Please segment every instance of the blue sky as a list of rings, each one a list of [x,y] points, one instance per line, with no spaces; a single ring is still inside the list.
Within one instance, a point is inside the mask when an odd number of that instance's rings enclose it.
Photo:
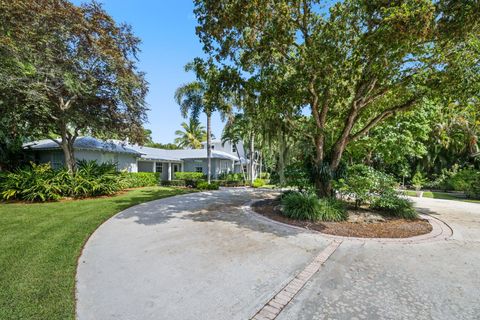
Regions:
[[[144,126],[152,131],[153,141],[165,143],[173,142],[175,130],[180,129],[180,122],[185,121],[181,116],[178,106],[173,98],[176,88],[184,83],[194,80],[194,74],[184,72],[184,65],[197,56],[203,56],[202,46],[195,34],[196,21],[193,12],[193,0],[99,0],[103,5],[106,11],[118,22],[124,22],[131,25],[135,34],[142,39],[141,50],[139,57],[139,69],[147,73],[146,78],[150,85],[147,100],[150,110],[148,114],[149,123]],[[218,113],[212,119],[213,135],[220,137],[223,126]],[[75,5],[85,1],[74,0]],[[206,125],[206,118],[201,118],[202,123]]]

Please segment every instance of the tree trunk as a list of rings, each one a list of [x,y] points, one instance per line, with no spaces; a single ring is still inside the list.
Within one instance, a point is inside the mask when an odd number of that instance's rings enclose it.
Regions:
[[[211,182],[211,114],[209,113],[207,113],[207,181],[209,185]]]
[[[255,178],[254,175],[254,167],[255,169],[254,162],[254,135],[252,131],[250,138],[249,152],[250,154],[250,161],[249,165],[250,169],[250,182],[253,184]]]
[[[285,155],[286,145],[283,133],[280,133],[279,138],[279,148],[278,169],[279,181],[280,185],[284,186],[286,182],[285,175]]]
[[[60,146],[64,154],[64,165],[68,172],[72,175],[76,170],[76,162],[74,154],[74,150],[73,145],[74,141],[72,141],[66,137],[62,137],[62,139],[60,143]]]
[[[238,158],[240,162],[240,167],[243,178],[243,182],[245,183],[247,179],[243,165],[241,161],[240,154],[236,143],[233,143],[233,145],[235,148],[237,155]]]

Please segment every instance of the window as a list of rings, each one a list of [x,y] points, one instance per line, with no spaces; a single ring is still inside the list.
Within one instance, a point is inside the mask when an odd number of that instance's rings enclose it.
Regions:
[[[195,172],[199,173],[203,173],[203,167],[197,167],[199,166],[195,167]]]
[[[234,145],[232,145],[232,153],[236,153],[237,151],[236,146]]]
[[[211,149],[214,149],[216,147],[213,145],[212,144]]]
[[[161,162],[156,162],[155,168],[155,172],[162,173],[163,171],[163,163]]]
[[[63,167],[63,154],[60,152],[55,152],[53,153],[52,154],[52,159],[51,164],[53,169],[59,169]]]

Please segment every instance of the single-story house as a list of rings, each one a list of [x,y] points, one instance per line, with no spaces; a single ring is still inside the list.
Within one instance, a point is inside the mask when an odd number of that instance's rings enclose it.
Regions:
[[[141,146],[116,140],[109,140],[105,141],[90,137],[78,137],[74,144],[75,156],[76,160],[95,160],[100,163],[109,162],[117,164],[117,169],[132,172],[160,172],[162,180],[173,180],[175,172],[201,172],[207,175],[207,154],[206,145],[201,149],[168,150]],[[244,155],[243,146],[240,142],[238,152],[230,143],[214,140],[212,144],[211,163],[211,172],[214,179],[223,173],[241,173],[241,166],[248,162]],[[40,140],[24,144],[24,149],[29,150],[36,163],[51,163],[52,167],[59,168],[64,165],[64,157],[63,152],[57,143],[51,140]]]

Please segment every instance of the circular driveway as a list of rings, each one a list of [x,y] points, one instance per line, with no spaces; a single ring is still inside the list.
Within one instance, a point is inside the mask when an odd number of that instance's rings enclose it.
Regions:
[[[226,189],[221,191],[198,193],[173,197],[142,204],[123,211],[106,222],[89,239],[79,260],[77,275],[77,319],[197,319],[251,319],[278,292],[294,278],[319,254],[332,245],[332,240],[321,235],[284,226],[244,213],[242,205],[252,199],[273,196],[269,191],[238,189]],[[480,205],[442,200],[416,199],[416,206],[422,211],[443,220],[453,228],[453,236],[447,241],[414,244],[359,241],[343,242],[319,271],[315,273],[279,314],[278,319],[478,319],[480,289]]]

